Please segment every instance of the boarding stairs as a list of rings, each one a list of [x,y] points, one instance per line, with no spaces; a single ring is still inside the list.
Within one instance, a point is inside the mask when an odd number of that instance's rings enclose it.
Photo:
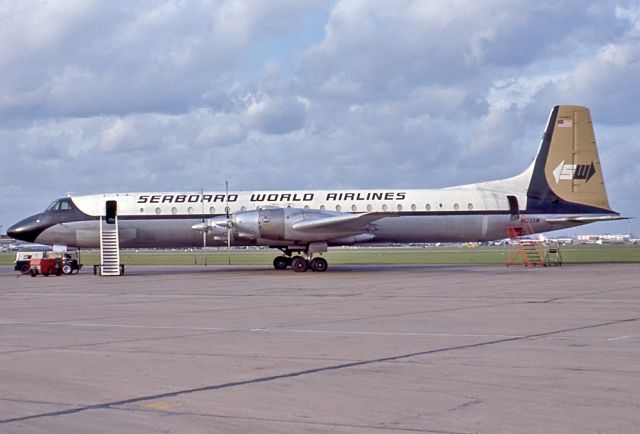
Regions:
[[[541,240],[531,239],[530,236],[535,234],[529,222],[522,218],[520,226],[509,226],[507,229],[507,236],[511,241],[508,248],[507,266],[517,264],[517,260],[520,259],[521,264],[526,267],[547,266],[545,250],[545,245]]]
[[[113,224],[107,223],[106,220],[100,217],[100,249],[101,257],[100,276],[117,276],[121,274],[120,253],[118,226],[118,219],[115,215],[115,220]]]

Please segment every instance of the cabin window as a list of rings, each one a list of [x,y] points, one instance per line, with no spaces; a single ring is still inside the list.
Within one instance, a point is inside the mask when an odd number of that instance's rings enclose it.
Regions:
[[[194,207],[188,207],[188,214],[193,214],[194,209],[192,208]]]
[[[246,211],[246,207],[244,206],[243,205],[240,209],[241,212],[245,212]]]
[[[357,206],[354,204],[353,206],[352,204],[351,210],[354,212],[358,211],[357,210]]]
[[[341,209],[341,205],[336,205],[336,211],[339,211],[337,212],[341,211],[342,207]]]
[[[210,211],[211,214],[215,213],[215,207],[210,207],[209,211]]]
[[[385,211],[389,210],[388,209],[388,206],[385,204],[382,205],[382,210]]]
[[[400,204],[397,205],[397,210],[400,211],[404,210],[403,209],[403,206]]]
[[[438,204],[439,208],[443,208],[443,203],[440,203]]]
[[[177,208],[175,207],[174,206],[171,210],[172,214],[175,214],[173,215],[177,214]]]
[[[144,213],[144,208],[140,208],[139,212],[142,213]]]
[[[468,203],[468,210],[473,210],[473,208],[474,208],[472,203]]]
[[[459,210],[460,207],[458,203],[454,203],[454,210],[457,210],[455,211]]]
[[[411,206],[411,210],[414,211],[418,210],[417,209],[417,208],[416,204],[412,204]]]
[[[426,204],[426,210],[429,211],[431,210],[431,206],[430,204]]]
[[[370,212],[371,212],[373,208],[371,204],[368,204],[367,207],[367,211]]]
[[[310,208],[309,205],[305,205],[304,208],[305,209],[309,209]]]
[[[155,212],[157,215],[161,214],[161,210],[158,206],[156,209],[155,207]]]
[[[320,210],[325,210],[325,206],[323,205],[321,205],[320,208]]]

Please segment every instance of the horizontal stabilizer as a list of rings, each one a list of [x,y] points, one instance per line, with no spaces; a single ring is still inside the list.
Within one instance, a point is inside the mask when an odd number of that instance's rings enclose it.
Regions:
[[[545,219],[547,223],[589,223],[605,221],[620,220],[625,220],[629,218],[625,217],[622,217],[618,215],[581,215],[577,216],[551,217]]]
[[[354,232],[367,230],[369,224],[377,220],[388,217],[394,217],[399,215],[399,213],[393,212],[369,212],[371,213],[353,214],[345,213],[340,215],[317,219],[309,220],[304,220],[293,224],[292,229],[302,232],[312,232],[318,230],[323,230],[343,232]]]

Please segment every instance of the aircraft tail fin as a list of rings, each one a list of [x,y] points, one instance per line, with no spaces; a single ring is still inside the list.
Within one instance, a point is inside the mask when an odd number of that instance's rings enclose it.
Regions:
[[[610,207],[607,195],[589,110],[585,107],[568,105],[559,105],[552,109],[538,154],[530,170],[531,177],[527,193],[527,211],[545,213],[571,213],[608,214],[615,213]]]

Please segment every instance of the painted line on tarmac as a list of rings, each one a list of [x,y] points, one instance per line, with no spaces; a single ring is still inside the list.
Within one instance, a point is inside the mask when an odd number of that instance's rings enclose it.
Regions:
[[[255,328],[230,328],[226,327],[182,326],[131,325],[125,324],[119,324],[76,322],[48,322],[26,321],[0,321],[0,326],[7,325],[61,326],[70,327],[88,327],[134,329],[169,330],[208,331],[246,332],[269,333],[311,334],[340,335],[381,336],[404,336],[427,337],[453,337],[470,338],[519,339],[525,338],[529,335],[478,333],[456,333],[434,332],[406,332],[330,330],[295,329]],[[628,336],[606,337],[576,336],[543,336],[543,338],[553,340],[571,340],[580,339],[584,340],[633,341],[638,340],[637,335],[626,335]]]
[[[330,330],[288,329],[257,328],[249,330],[253,332],[289,333],[327,334],[354,335],[393,336],[416,336],[439,337],[480,337],[503,338],[521,338],[525,335],[486,334],[458,333],[417,332],[386,332],[364,331],[352,331]]]
[[[201,330],[206,331],[243,331],[243,329],[218,327],[199,327],[177,326],[160,326],[138,325],[117,324],[97,323],[58,322],[47,322],[25,321],[0,321],[0,326],[7,325],[36,325],[59,326],[82,327],[93,327],[116,328],[150,329],[184,330],[192,330],[197,331]]]
[[[383,332],[361,331],[318,330],[296,329],[275,329],[264,328],[260,329],[252,329],[249,331],[256,332],[295,333],[322,334],[350,335],[397,336],[413,336],[436,337],[475,337],[498,338],[526,338],[528,335],[498,334],[457,333],[418,332]],[[605,340],[609,341],[622,340],[635,340],[636,335],[631,335],[615,338],[583,336],[547,336],[541,338],[552,340],[573,340],[577,339],[592,340]]]
[[[636,335],[624,335],[626,336],[621,336],[613,338],[610,338],[607,340],[611,341],[630,340],[635,340]]]

